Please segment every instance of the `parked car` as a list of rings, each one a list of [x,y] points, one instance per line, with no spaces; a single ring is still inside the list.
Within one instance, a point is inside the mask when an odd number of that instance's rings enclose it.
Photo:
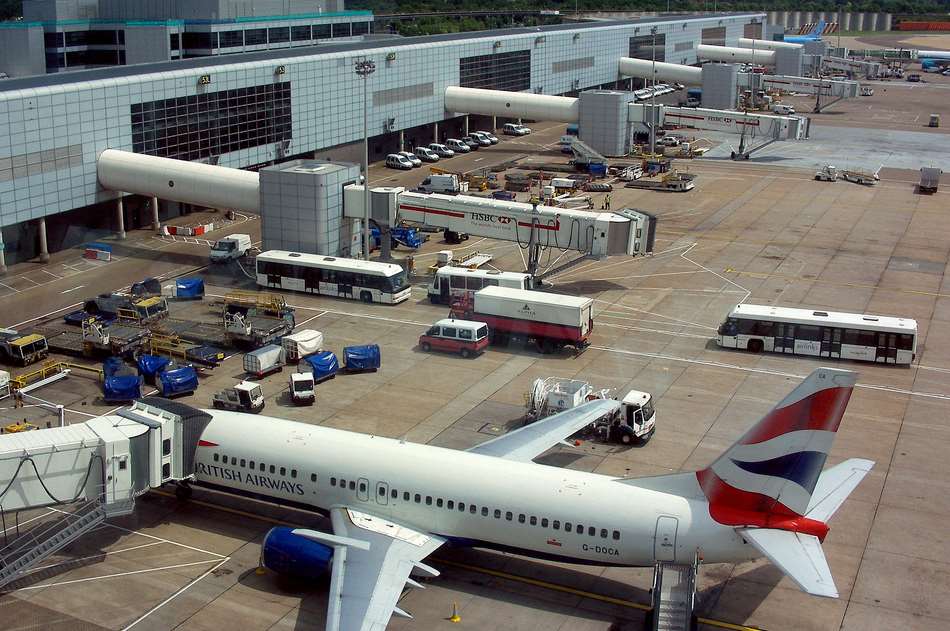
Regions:
[[[390,168],[405,170],[411,170],[413,167],[412,163],[404,156],[400,154],[389,154],[386,159],[385,165]]]
[[[419,338],[420,349],[427,352],[434,349],[459,354],[466,359],[480,353],[489,345],[488,326],[483,322],[453,319],[449,318],[438,321]]]
[[[470,137],[478,142],[480,146],[490,146],[493,144],[487,136],[480,132],[471,132]]]
[[[397,154],[403,156],[411,163],[412,167],[422,167],[422,160],[417,156],[413,153],[408,151],[402,151]]]
[[[520,124],[514,123],[506,123],[503,127],[503,132],[505,135],[520,136],[524,136],[530,134],[531,132],[530,128]]]
[[[437,153],[428,147],[416,147],[414,151],[416,156],[420,159],[425,162],[439,162],[440,157]]]
[[[437,155],[442,158],[454,157],[455,151],[448,147],[444,144],[438,143],[433,143],[428,146],[429,150],[430,149]]]
[[[488,138],[492,145],[499,143],[499,138],[492,133],[485,131],[478,131],[478,133]]]
[[[464,143],[468,145],[470,149],[474,151],[479,149],[482,145],[477,139],[470,135],[466,135],[461,139]]]
[[[451,138],[446,141],[445,146],[452,150],[456,153],[468,153],[471,151],[471,147],[466,143],[458,139]]]

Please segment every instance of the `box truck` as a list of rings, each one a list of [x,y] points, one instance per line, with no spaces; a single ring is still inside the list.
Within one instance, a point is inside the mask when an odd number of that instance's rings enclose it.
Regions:
[[[593,300],[588,298],[509,288],[490,286],[475,292],[473,300],[454,303],[451,317],[484,322],[488,325],[493,343],[502,344],[511,339],[534,343],[542,353],[554,352],[566,346],[581,350],[589,344],[588,340],[593,327]]]

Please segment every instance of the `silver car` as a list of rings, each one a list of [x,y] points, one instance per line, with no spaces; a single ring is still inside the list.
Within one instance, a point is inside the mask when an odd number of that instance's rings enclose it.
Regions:
[[[454,151],[445,145],[440,143],[433,143],[428,146],[437,156],[444,158],[453,157],[456,153]]]
[[[499,141],[498,137],[491,133],[486,131],[479,131],[476,133],[480,134],[488,139],[492,145],[497,144]]]
[[[417,156],[411,152],[407,151],[402,151],[397,154],[403,156],[411,163],[413,167],[422,167],[422,160]]]
[[[453,138],[451,138],[446,141],[445,145],[455,152],[458,153],[468,153],[471,151],[471,147],[466,143],[461,140]]]

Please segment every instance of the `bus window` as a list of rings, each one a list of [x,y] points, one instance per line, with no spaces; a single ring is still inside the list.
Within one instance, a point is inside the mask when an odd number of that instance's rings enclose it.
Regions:
[[[819,326],[807,325],[798,325],[797,330],[796,339],[810,341],[818,341],[820,338]]]
[[[484,279],[484,285],[482,286],[499,286],[499,282],[498,279],[492,278],[486,278],[488,279]]]
[[[466,285],[466,281],[465,277],[461,276],[450,276],[450,287],[454,289],[465,289]]]
[[[858,331],[858,339],[857,344],[861,346],[873,347],[877,346],[877,337],[875,333],[871,331]]]
[[[468,277],[465,279],[466,283],[466,289],[470,291],[476,291],[480,290],[483,286],[482,279],[475,277]]]
[[[752,333],[753,335],[762,336],[773,336],[774,323],[766,321],[756,321],[753,326]]]
[[[913,350],[913,336],[908,334],[900,334],[898,337],[897,348],[901,350]]]

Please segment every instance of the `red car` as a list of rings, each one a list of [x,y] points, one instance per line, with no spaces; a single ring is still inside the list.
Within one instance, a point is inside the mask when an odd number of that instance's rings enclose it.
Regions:
[[[457,353],[466,358],[479,354],[488,346],[489,341],[487,324],[475,321],[452,319],[444,319],[437,322],[424,334],[419,338],[419,345],[423,351],[427,352],[434,349],[452,353]]]

